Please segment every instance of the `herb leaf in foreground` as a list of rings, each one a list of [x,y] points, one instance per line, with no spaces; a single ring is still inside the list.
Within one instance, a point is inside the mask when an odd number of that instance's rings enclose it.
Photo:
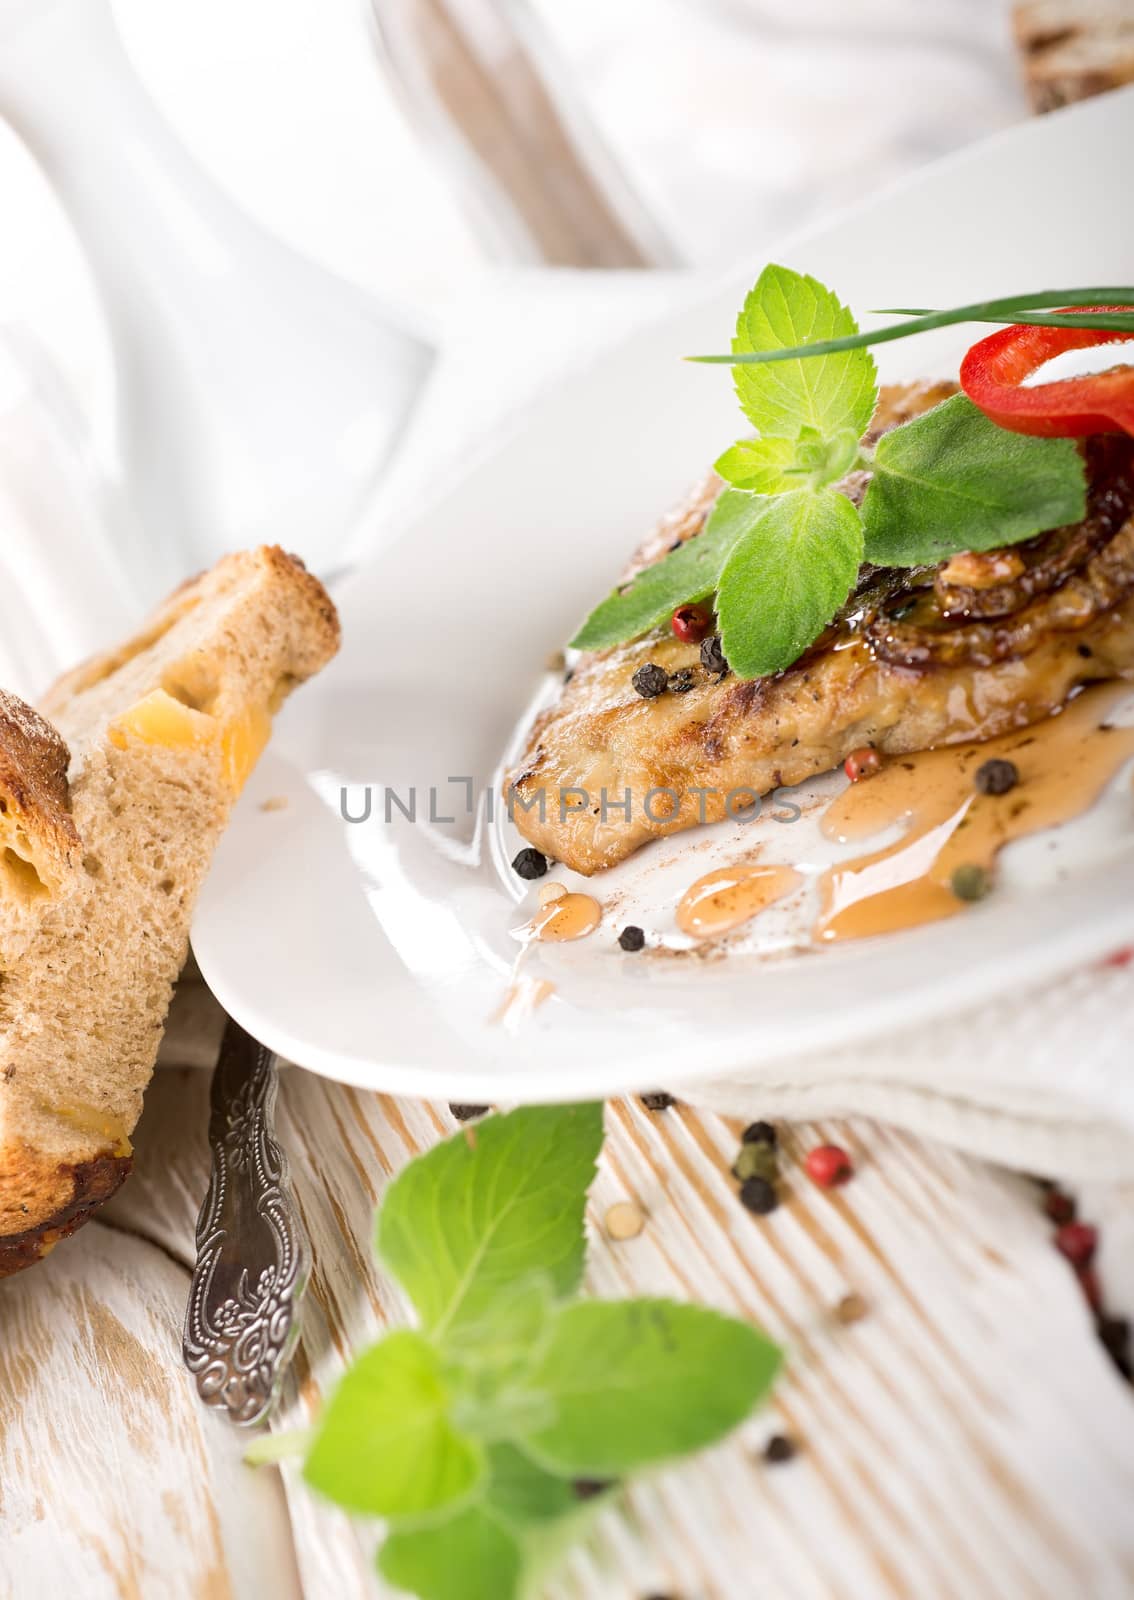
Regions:
[[[803,428],[812,428],[825,439],[849,429],[859,438],[869,423],[878,397],[874,360],[864,348],[829,356],[820,364],[797,360],[772,367],[735,365],[734,381],[740,405],[761,435],[796,440]],[[734,354],[768,351],[857,334],[855,318],[833,293],[813,278],[774,264],[765,268],[741,310],[732,347]]]
[[[778,1349],[753,1327],[702,1307],[645,1299],[619,1302],[580,1301],[562,1309],[554,1319],[550,1340],[533,1366],[528,1381],[555,1399],[558,1419],[522,1441],[524,1450],[551,1470],[570,1475],[611,1477],[696,1450],[727,1433],[745,1418],[770,1385],[781,1361]]]
[[[780,1359],[777,1349],[749,1325],[698,1308],[653,1301],[576,1302],[584,1255],[583,1211],[604,1133],[600,1104],[524,1109],[478,1122],[471,1144],[460,1134],[410,1164],[388,1191],[376,1229],[379,1248],[419,1307],[423,1330],[394,1332],[356,1360],[332,1396],[306,1457],[305,1476],[313,1487],[349,1510],[384,1516],[390,1525],[377,1564],[388,1581],[427,1600],[517,1600],[529,1595],[618,1485],[612,1482],[581,1500],[571,1481],[577,1477],[616,1479],[633,1466],[673,1458],[715,1440],[744,1418],[771,1381]],[[259,1459],[279,1459],[279,1451],[258,1451]]]
[[[634,638],[668,621],[678,606],[703,600],[714,592],[723,563],[743,527],[736,513],[751,506],[751,495],[735,496],[744,503],[742,508],[726,502],[727,490],[719,498],[702,531],[642,571],[624,589],[614,591],[593,610],[570,642],[573,648],[597,650]]]
[[[329,1402],[303,1471],[307,1482],[347,1509],[388,1517],[420,1516],[459,1502],[473,1493],[483,1473],[483,1453],[479,1444],[456,1433],[448,1419],[449,1400],[436,1350],[414,1331],[404,1330],[391,1334],[357,1359],[344,1375]]]
[[[581,1504],[567,1481],[543,1471],[511,1445],[497,1445],[489,1453],[489,1477],[482,1501],[444,1522],[420,1529],[395,1530],[382,1547],[377,1564],[388,1581],[427,1600],[509,1600],[531,1581],[590,1520],[607,1497]]]
[[[724,656],[740,678],[757,678],[787,668],[817,638],[845,601],[856,580],[863,553],[863,526],[855,506],[843,495],[829,488],[816,493],[806,489],[754,504],[762,509],[754,524],[734,548],[722,572],[718,588],[717,608]]]
[[[603,1135],[601,1104],[566,1107],[528,1107],[478,1122],[472,1149],[462,1136],[451,1138],[409,1165],[392,1185],[381,1209],[377,1231],[377,1252],[410,1295],[420,1315],[423,1331],[459,1354],[464,1329],[489,1321],[500,1289],[532,1274],[544,1274],[554,1295],[562,1298],[578,1289],[585,1253],[583,1214]]]
[[[1073,440],[1042,439],[1009,432],[993,423],[965,396],[958,395],[880,438],[874,458],[873,475],[863,505],[867,559],[880,565],[907,566],[935,563],[961,550],[985,551],[1016,543],[1041,531],[1080,521],[1086,513],[1086,476],[1083,462]]]
[[[523,1568],[523,1555],[519,1538],[481,1503],[434,1527],[391,1532],[378,1553],[378,1570],[396,1589],[417,1595],[422,1600],[510,1600],[518,1594]]]

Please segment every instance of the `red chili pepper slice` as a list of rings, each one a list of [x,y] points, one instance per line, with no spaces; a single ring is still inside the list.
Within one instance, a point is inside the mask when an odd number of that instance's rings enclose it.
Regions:
[[[1024,381],[1054,357],[1065,351],[1134,340],[1134,334],[1092,329],[1012,325],[973,345],[961,363],[960,380],[963,391],[992,421],[1014,432],[1051,437],[1077,437],[1118,430],[1134,434],[1134,366],[1023,387]],[[1126,306],[1092,306],[1067,309],[1101,311],[1134,309]]]

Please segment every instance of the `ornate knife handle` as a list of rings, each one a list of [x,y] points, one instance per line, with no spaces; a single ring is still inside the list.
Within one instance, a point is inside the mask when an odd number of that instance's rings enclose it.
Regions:
[[[278,1081],[275,1055],[228,1020],[212,1082],[209,1139],[213,1158],[209,1188],[199,1215],[196,1236],[197,1258],[192,1277],[183,1336],[183,1357],[204,1403],[226,1410],[233,1421],[247,1426],[263,1419],[272,1406],[299,1331],[297,1312],[311,1266],[308,1243],[289,1191],[286,1157],[273,1135],[272,1120]]]

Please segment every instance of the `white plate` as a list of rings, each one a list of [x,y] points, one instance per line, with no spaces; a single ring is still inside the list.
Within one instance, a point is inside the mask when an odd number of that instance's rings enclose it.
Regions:
[[[611,909],[599,933],[572,946],[539,946],[526,971],[553,980],[556,995],[520,1021],[495,1021],[518,948],[510,933],[535,897],[502,864],[519,840],[485,820],[482,801],[552,652],[610,580],[640,535],[738,431],[739,415],[723,372],[682,364],[684,353],[724,347],[740,298],[763,263],[753,260],[708,298],[625,342],[533,404],[511,433],[342,592],[343,655],[290,704],[222,843],[197,916],[193,945],[206,978],[226,1008],[263,1041],[308,1068],[370,1088],[471,1101],[568,1099],[713,1077],[961,1006],[1061,971],[1134,938],[1134,846],[1127,789],[1060,834],[1057,851],[1015,846],[1002,892],[964,916],[908,934],[793,955],[788,921],[761,923],[764,950],[714,962],[622,956],[616,930],[646,905],[660,928],[677,887],[762,834],[769,852],[798,860],[815,842],[768,819],[659,844],[592,886]],[[772,258],[815,273],[854,305],[940,304],[1046,285],[1132,281],[1134,240],[1125,194],[1134,135],[1134,90],[1028,125],[967,151],[828,227],[769,252]],[[966,338],[948,332],[879,349],[884,379],[953,373]],[[419,795],[417,822],[382,818],[384,789],[404,797],[411,785]],[[370,785],[371,820],[348,825],[339,814],[342,788],[357,812]],[[465,814],[463,775],[474,780],[478,813]]]

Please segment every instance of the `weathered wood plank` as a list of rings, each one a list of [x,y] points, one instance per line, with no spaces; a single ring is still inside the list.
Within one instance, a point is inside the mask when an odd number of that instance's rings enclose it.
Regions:
[[[1134,1528],[1127,1513],[1134,1484],[1134,1401],[1102,1355],[1069,1268],[1053,1250],[1034,1186],[949,1150],[863,1120],[782,1129],[786,1203],[768,1219],[741,1209],[727,1170],[736,1149],[737,1126],[687,1107],[656,1114],[625,1100],[607,1107],[608,1139],[590,1210],[589,1288],[596,1294],[671,1293],[752,1317],[786,1345],[790,1361],[772,1408],[716,1450],[633,1488],[570,1561],[553,1600],[628,1600],[654,1591],[697,1600],[750,1600],[754,1584],[788,1597],[943,1595],[1118,1597],[1134,1590]],[[409,1315],[399,1291],[379,1273],[370,1248],[373,1212],[393,1174],[455,1125],[446,1108],[367,1094],[290,1069],[283,1076],[278,1130],[290,1152],[299,1204],[313,1241],[315,1265],[282,1427],[310,1421],[351,1353]],[[208,1074],[165,1069],[155,1082],[139,1134],[139,1170],[110,1210],[113,1221],[156,1237],[178,1259],[189,1260],[196,1207],[204,1187]],[[284,1482],[304,1593],[361,1599],[381,1591],[372,1567],[377,1531],[319,1503],[289,1471]],[[859,1171],[847,1189],[821,1193],[801,1174],[800,1151],[829,1137],[851,1148]],[[617,1199],[634,1199],[648,1219],[639,1237],[614,1244],[601,1230],[604,1211]],[[1133,1225],[1134,1195],[1102,1187],[1090,1200],[1118,1239]],[[759,1451],[774,1430],[788,1430],[802,1447],[795,1462],[771,1468]],[[833,1310],[850,1290],[866,1300],[868,1316],[844,1327]],[[80,1271],[81,1239],[48,1264],[65,1277]],[[166,1386],[183,1385],[170,1343]],[[196,1545],[203,1542],[208,1509],[197,1505]]]
[[[270,1475],[254,1476],[240,1462],[243,1441],[218,1417],[202,1409],[179,1363],[180,1326],[187,1286],[187,1272],[155,1245],[97,1222],[42,1264],[0,1286],[0,1597],[18,1600],[54,1593],[83,1595],[83,1600],[182,1600],[289,1600],[300,1593],[283,1494]]]

